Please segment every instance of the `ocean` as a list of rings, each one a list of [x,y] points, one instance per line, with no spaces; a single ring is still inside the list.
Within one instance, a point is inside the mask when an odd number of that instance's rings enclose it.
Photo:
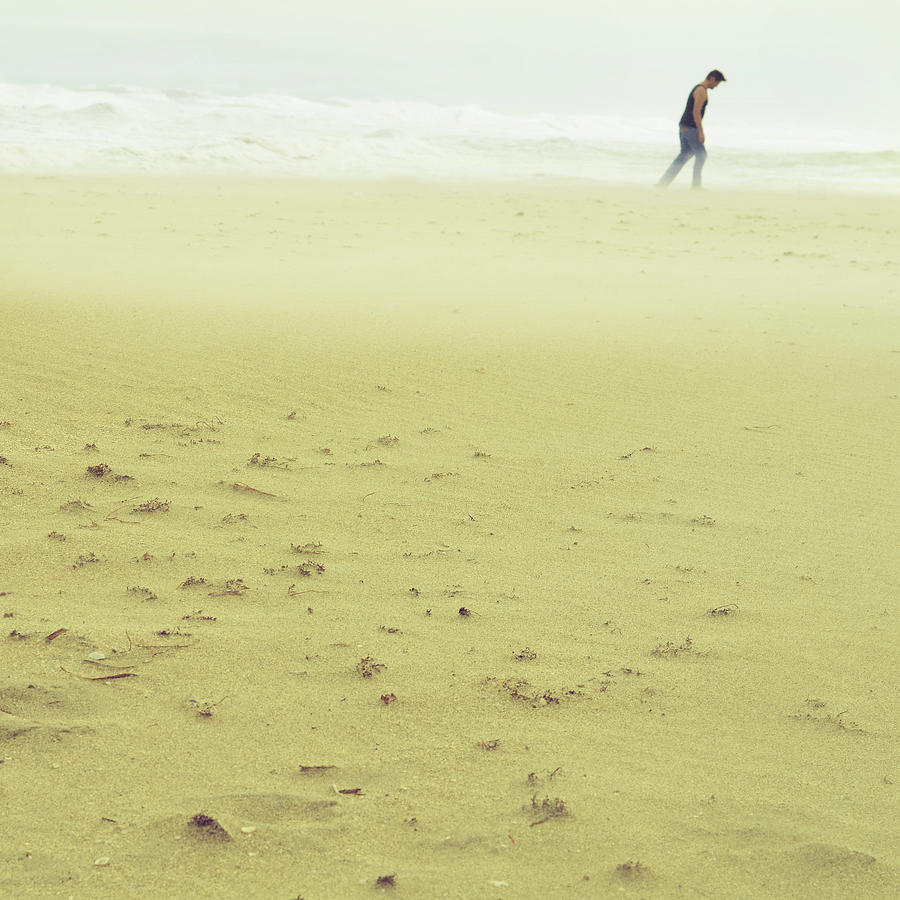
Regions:
[[[63,86],[0,84],[0,173],[222,174],[358,178],[395,177],[510,180],[567,179],[653,184],[677,152],[676,125],[667,119],[550,113],[509,114],[473,105],[457,106],[391,101],[315,100],[279,93],[220,94],[198,91],[160,91],[128,86],[75,89]],[[704,174],[706,185],[748,189],[825,190],[900,193],[900,141],[872,133],[768,130],[723,118],[707,119],[709,157]],[[674,186],[689,183],[689,172],[683,172]]]

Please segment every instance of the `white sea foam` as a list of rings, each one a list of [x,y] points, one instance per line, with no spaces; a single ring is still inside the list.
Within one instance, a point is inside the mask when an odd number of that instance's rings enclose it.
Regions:
[[[527,179],[553,177],[651,183],[657,179],[677,150],[675,124],[662,119],[563,114],[506,114],[474,106],[451,106],[383,101],[311,100],[284,94],[221,95],[187,91],[160,92],[129,87],[76,90],[54,86],[0,84],[0,172],[61,173],[202,173],[369,177],[400,175],[431,178]],[[773,132],[737,122],[723,121],[709,127],[711,156],[706,172],[707,182],[738,186],[900,191],[900,143],[874,135]]]

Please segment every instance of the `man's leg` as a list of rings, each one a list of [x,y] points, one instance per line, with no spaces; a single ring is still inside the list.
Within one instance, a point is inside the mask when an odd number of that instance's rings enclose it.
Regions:
[[[689,134],[689,138],[694,156],[693,179],[692,188],[701,188],[701,175],[703,167],[707,157],[707,153],[704,144],[699,141],[699,135],[697,131],[692,129]]]
[[[692,148],[686,134],[690,129],[679,128],[680,146],[680,153],[673,161],[658,183],[661,186],[667,186],[677,175],[685,164],[695,152]]]

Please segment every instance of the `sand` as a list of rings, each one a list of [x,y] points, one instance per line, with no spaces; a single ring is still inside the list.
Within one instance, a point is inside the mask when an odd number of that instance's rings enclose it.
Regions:
[[[541,897],[895,897],[900,889],[898,817],[898,263],[900,212],[894,198],[636,190],[575,183],[530,185],[4,177],[2,191],[2,406],[0,410],[0,588],[4,630],[0,643],[0,895],[7,897],[526,898]]]

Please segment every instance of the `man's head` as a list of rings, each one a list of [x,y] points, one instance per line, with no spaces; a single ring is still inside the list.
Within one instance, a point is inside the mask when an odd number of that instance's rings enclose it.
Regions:
[[[724,75],[719,69],[711,70],[706,77],[704,84],[709,89],[713,89],[719,85],[722,82],[727,81]]]

